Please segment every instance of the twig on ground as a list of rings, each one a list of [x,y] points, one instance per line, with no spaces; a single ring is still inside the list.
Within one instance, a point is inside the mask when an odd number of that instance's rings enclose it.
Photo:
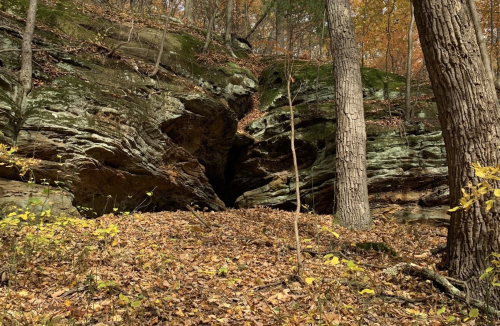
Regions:
[[[254,290],[255,291],[260,291],[266,289],[266,288],[270,288],[281,285],[286,285],[286,284],[285,280],[279,280],[279,281],[255,287]]]
[[[200,222],[212,231],[214,231],[213,230],[212,226],[203,220],[190,205],[186,205],[186,207]]]

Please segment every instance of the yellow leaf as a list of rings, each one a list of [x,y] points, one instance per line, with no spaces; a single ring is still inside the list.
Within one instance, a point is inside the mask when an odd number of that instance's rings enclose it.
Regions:
[[[357,291],[361,294],[366,294],[364,293],[369,294],[375,294],[374,290],[368,289],[364,289],[361,291]]]
[[[114,315],[111,319],[113,320],[111,321],[117,322],[121,322],[123,320],[122,316],[118,315]]]
[[[454,212],[460,209],[462,207],[459,206],[457,206],[448,210],[450,212]]]
[[[29,296],[29,292],[25,290],[22,290],[18,292],[18,295],[21,297],[27,297]]]
[[[467,209],[474,203],[474,200],[469,200],[463,204],[464,209],[468,210]]]
[[[483,171],[477,170],[476,169],[476,173],[477,177],[481,178],[485,178],[486,176],[486,175]]]
[[[310,285],[315,281],[315,278],[309,277],[311,278],[307,278],[306,277],[305,282]]]
[[[339,264],[339,258],[334,256],[331,260],[325,262],[325,264],[330,264],[328,265],[337,266],[335,265]]]
[[[500,189],[495,189],[494,194],[496,197],[500,197]]]
[[[65,299],[64,304],[66,307],[70,307],[72,303],[70,300],[66,300]]]
[[[493,208],[494,200],[489,200],[487,201],[486,202],[486,208],[488,211],[491,210],[492,206]]]

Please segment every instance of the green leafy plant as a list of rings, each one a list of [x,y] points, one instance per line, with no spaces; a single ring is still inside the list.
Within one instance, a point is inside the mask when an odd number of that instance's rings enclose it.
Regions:
[[[125,295],[120,293],[119,296],[119,303],[121,303],[123,305],[127,305],[132,308],[135,309],[141,306],[142,302],[142,300],[136,300],[132,301]]]
[[[113,224],[110,224],[107,228],[101,229],[96,229],[96,232],[95,230],[94,235],[96,235],[99,240],[104,240],[107,238],[113,238],[120,232],[117,226]]]

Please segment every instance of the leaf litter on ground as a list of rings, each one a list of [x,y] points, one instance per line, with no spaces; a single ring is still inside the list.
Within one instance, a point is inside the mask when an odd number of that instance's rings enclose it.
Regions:
[[[351,231],[332,223],[330,215],[301,214],[299,226],[304,254],[304,282],[295,277],[295,258],[293,234],[293,213],[268,208],[197,212],[202,219],[213,226],[212,232],[188,212],[137,213],[126,215],[106,215],[95,220],[59,219],[55,222],[2,230],[0,266],[10,275],[0,288],[0,307],[4,307],[2,319],[5,324],[46,324],[53,321],[58,324],[141,325],[296,325],[317,324],[320,319],[324,325],[445,325],[450,317],[458,321],[468,318],[467,307],[445,295],[430,282],[406,274],[388,275],[383,270],[402,262],[411,262],[435,270],[440,258],[430,255],[430,250],[445,244],[446,229],[422,225],[405,225],[383,216],[376,216],[372,231]],[[396,258],[384,252],[362,250],[356,247],[357,242],[384,242],[398,252]]]

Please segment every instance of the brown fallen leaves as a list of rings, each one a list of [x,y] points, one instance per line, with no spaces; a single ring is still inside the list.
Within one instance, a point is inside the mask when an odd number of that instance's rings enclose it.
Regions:
[[[446,230],[422,225],[412,226],[399,224],[386,218],[376,219],[373,231],[350,231],[331,224],[331,215],[301,214],[299,226],[303,245],[310,253],[305,253],[303,283],[294,278],[293,231],[292,227],[293,213],[262,208],[221,212],[199,212],[200,217],[214,226],[212,233],[188,212],[170,212],[135,214],[120,216],[108,215],[95,220],[58,219],[53,223],[3,228],[0,255],[0,265],[9,275],[9,280],[0,285],[1,320],[5,325],[41,324],[152,325],[305,325],[322,320],[322,325],[446,325],[446,320],[452,316],[458,321],[467,318],[467,307],[445,296],[429,282],[405,275],[388,276],[382,270],[403,261],[433,268],[438,260],[428,251],[445,243]],[[354,243],[363,241],[378,242],[384,241],[399,252],[398,258],[380,252],[357,249]],[[445,312],[437,313],[444,306]]]

